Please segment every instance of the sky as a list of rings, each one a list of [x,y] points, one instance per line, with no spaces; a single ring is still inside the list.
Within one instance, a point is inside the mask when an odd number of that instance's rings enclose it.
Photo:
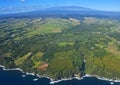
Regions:
[[[91,8],[99,10],[110,11],[119,11],[120,13],[120,0],[0,0],[0,14],[3,13],[8,13],[19,12],[23,12],[35,10],[46,8],[60,6],[77,6]]]

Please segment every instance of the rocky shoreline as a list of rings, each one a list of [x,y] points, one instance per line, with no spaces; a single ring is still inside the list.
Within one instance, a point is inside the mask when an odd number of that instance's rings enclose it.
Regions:
[[[81,77],[76,77],[68,78],[64,78],[60,80],[55,81],[55,80],[49,77],[45,76],[41,76],[38,74],[31,73],[27,72],[25,72],[21,69],[20,68],[6,69],[5,66],[1,65],[0,66],[1,68],[2,66],[3,70],[7,71],[18,70],[16,71],[21,71],[21,72],[26,74],[22,77],[25,77],[25,75],[30,75],[39,77],[35,79],[33,79],[33,81],[37,81],[38,79],[39,78],[45,78],[50,79],[50,84],[54,84],[62,81],[73,80],[74,79],[81,80],[86,77],[95,77],[100,80],[110,81],[112,83],[116,82],[120,82],[120,80],[116,80],[102,77],[100,77],[96,75],[92,75],[86,74],[85,76]]]

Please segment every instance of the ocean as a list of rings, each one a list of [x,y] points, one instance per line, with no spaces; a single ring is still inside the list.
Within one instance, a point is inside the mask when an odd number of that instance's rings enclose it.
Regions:
[[[120,85],[120,82],[112,82],[104,80],[97,79],[96,77],[84,77],[83,79],[79,80],[75,79],[62,81],[54,84],[50,84],[50,79],[46,78],[38,78],[35,74],[34,76],[32,75],[25,75],[27,74],[20,72],[22,71],[16,70],[14,70],[6,71],[2,69],[4,68],[0,67],[0,85]]]

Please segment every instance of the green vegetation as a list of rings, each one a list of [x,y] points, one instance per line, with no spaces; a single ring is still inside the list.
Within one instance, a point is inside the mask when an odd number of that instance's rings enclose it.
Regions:
[[[75,44],[71,42],[69,43],[65,42],[61,42],[57,45],[60,46],[65,46],[69,45],[73,45]]]
[[[98,75],[104,77],[116,79],[120,79],[120,67],[119,69],[120,61],[120,27],[120,21],[107,19],[99,19],[91,17],[84,17],[86,18],[78,19],[68,18],[64,19],[60,18],[22,18],[16,19],[12,18],[4,19],[0,20],[0,64],[5,66],[8,68],[14,68],[18,67],[24,70],[24,71],[31,72],[50,77],[56,79],[66,78],[76,76],[82,76],[86,73],[93,75]]]
[[[22,57],[17,57],[19,58],[14,61],[14,62],[16,66],[19,65],[20,65],[26,60],[30,57],[31,53],[28,53]]]

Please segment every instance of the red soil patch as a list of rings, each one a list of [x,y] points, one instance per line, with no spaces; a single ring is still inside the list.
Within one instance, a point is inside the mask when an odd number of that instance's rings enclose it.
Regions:
[[[37,68],[41,70],[46,70],[49,65],[49,64],[46,63],[41,65]]]

